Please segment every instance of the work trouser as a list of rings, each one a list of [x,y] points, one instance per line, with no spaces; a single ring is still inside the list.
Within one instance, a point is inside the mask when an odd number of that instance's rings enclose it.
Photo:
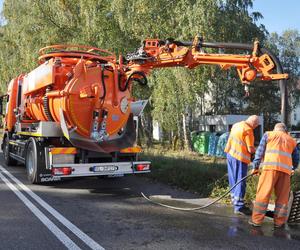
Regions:
[[[256,198],[253,209],[252,217],[252,221],[257,224],[261,224],[263,222],[268,205],[270,197],[274,188],[275,191],[276,201],[275,200],[274,223],[279,226],[282,225],[286,222],[288,215],[288,205],[287,207],[289,197],[290,189],[290,176],[284,172],[273,170],[263,170],[260,176],[258,185],[257,189]]]
[[[230,188],[236,184],[239,181],[246,176],[247,172],[247,164],[233,157],[229,154],[227,154],[228,179],[229,181]],[[234,210],[237,211],[244,207],[244,199],[246,188],[246,180],[244,180],[234,188],[231,192],[231,199],[232,203],[234,206]]]

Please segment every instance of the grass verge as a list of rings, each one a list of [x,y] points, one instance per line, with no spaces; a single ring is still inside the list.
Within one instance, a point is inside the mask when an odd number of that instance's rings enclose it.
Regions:
[[[226,176],[227,170],[224,159],[220,160],[205,156],[199,156],[198,154],[184,151],[177,152],[171,151],[163,151],[160,149],[148,149],[143,153],[142,158],[146,160],[150,160],[152,163],[152,172],[147,176],[155,180],[192,192],[199,194],[202,197],[206,197],[210,196],[218,181]]]

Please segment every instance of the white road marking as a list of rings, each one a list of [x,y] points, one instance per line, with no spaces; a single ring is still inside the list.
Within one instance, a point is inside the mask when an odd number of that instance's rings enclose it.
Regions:
[[[37,195],[26,186],[9,172],[2,166],[0,164],[0,170],[6,174],[9,177],[22,189],[29,195],[38,203],[52,215],[61,223],[66,227],[79,238],[87,245],[92,249],[99,250],[104,250],[104,248],[86,234],[80,230],[77,226],[72,223],[62,215],[56,210],[53,208]]]
[[[47,218],[45,214],[44,214],[29,200],[23,195],[19,189],[15,187],[15,185],[10,182],[2,173],[0,173],[0,177],[5,183],[17,196],[31,211],[60,241],[69,249],[80,250],[80,248],[62,231],[52,222]]]

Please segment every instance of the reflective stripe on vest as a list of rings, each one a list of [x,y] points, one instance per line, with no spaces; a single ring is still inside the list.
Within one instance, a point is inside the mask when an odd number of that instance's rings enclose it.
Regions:
[[[279,154],[284,156],[291,157],[291,154],[288,153],[280,150],[271,149],[273,150],[266,150],[265,154],[266,153],[275,154]]]
[[[233,155],[231,156],[238,155],[242,157],[240,158],[243,158],[249,161],[251,161],[251,157],[248,156],[242,153],[237,151],[232,148],[231,148],[229,152],[229,154]]]
[[[274,165],[275,166],[281,167],[290,171],[292,170],[292,166],[287,165],[279,162],[264,162],[260,165],[262,165],[264,169],[268,169],[267,168],[269,165],[272,169]]]
[[[230,140],[231,139],[237,143],[243,146],[247,147],[246,143],[245,143],[237,138],[233,137],[235,136],[230,136]]]

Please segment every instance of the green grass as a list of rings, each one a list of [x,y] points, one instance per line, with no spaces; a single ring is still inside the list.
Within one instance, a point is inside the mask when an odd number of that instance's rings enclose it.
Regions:
[[[158,181],[172,185],[182,189],[196,193],[202,197],[206,197],[210,196],[212,191],[216,187],[216,182],[226,176],[227,171],[224,159],[219,160],[212,157],[200,156],[194,153],[183,151],[178,152],[170,151],[161,151],[161,149],[149,149],[143,154],[142,159],[149,160],[152,162],[152,170],[151,174],[147,176]]]
[[[190,192],[196,193],[201,197],[210,197],[215,198],[221,196],[229,189],[227,173],[226,160],[218,158],[201,155],[193,152],[164,150],[163,148],[152,148],[146,150],[141,157],[146,160],[150,160],[152,163],[152,172],[146,176],[148,177]],[[248,178],[245,199],[246,202],[250,204],[255,198],[257,185],[259,177],[255,176]],[[300,190],[300,168],[292,178],[292,190]],[[227,203],[230,203],[230,196],[222,200]]]
[[[258,180],[258,176],[252,176],[254,177],[249,177],[247,180],[247,184],[245,198],[245,202],[249,204],[251,204],[252,201],[255,200],[256,191]],[[226,192],[229,188],[227,176],[226,174],[226,178],[223,178],[216,182],[215,181],[214,187],[210,195],[211,197],[216,198],[220,196]],[[222,200],[225,202],[226,203],[230,203],[230,196],[228,196]]]

